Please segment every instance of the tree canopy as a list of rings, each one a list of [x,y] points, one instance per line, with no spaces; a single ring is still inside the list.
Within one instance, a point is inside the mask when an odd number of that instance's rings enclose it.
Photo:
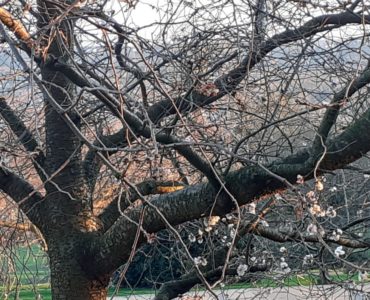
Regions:
[[[263,0],[213,1],[160,1],[156,4],[145,4],[138,1],[3,1],[0,5],[1,62],[0,127],[0,189],[4,197],[16,204],[45,242],[50,262],[52,299],[105,299],[110,278],[116,269],[131,262],[140,246],[159,243],[158,233],[166,229],[186,261],[181,279],[163,284],[156,299],[171,299],[200,283],[210,290],[224,281],[226,276],[251,274],[268,270],[275,264],[268,260],[253,263],[252,254],[261,245],[252,243],[252,237],[259,236],[280,243],[308,245],[302,259],[311,260],[311,245],[319,245],[340,262],[362,271],[367,268],[343,258],[344,248],[365,249],[370,245],[367,239],[350,230],[361,224],[366,228],[367,186],[357,189],[367,176],[367,153],[370,149],[368,85],[370,81],[368,33],[370,20],[367,1],[267,1]],[[357,191],[358,198],[339,205],[328,196],[339,188],[327,179],[338,171],[358,175],[355,187],[342,184],[341,192]],[[215,244],[194,258],[189,248],[189,240],[203,241],[206,236]],[[140,9],[146,5],[153,11],[154,21],[143,25],[138,24]],[[293,271],[283,258],[277,265],[284,274]],[[242,243],[243,257],[237,250]],[[355,210],[365,211],[360,218]]]

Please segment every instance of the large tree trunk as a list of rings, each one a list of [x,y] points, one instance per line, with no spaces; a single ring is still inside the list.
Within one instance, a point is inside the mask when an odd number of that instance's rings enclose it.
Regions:
[[[92,275],[85,272],[75,258],[66,256],[61,254],[61,255],[50,253],[51,283],[52,300],[106,300],[107,296],[107,289],[109,281],[109,276],[94,279]]]
[[[87,232],[88,228],[84,226],[83,222],[85,219],[81,216],[77,218],[65,216],[62,214],[59,216],[54,216],[54,223],[50,223],[51,226],[47,228],[45,237],[48,245],[48,255],[50,260],[52,300],[106,300],[107,294],[107,289],[110,278],[110,272],[96,274],[96,270],[92,267],[92,263],[87,260],[87,249],[89,248],[90,240],[94,238],[96,234],[95,232]]]

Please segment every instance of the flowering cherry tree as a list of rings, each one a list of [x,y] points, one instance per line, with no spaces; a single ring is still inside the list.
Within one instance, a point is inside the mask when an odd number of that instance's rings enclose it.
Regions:
[[[122,265],[120,279],[124,280],[128,266],[141,246],[161,243],[158,233],[167,230],[183,263],[182,276],[161,286],[155,299],[171,299],[200,284],[210,291],[233,277],[252,278],[253,274],[274,274],[280,278],[302,270],[323,269],[327,259],[334,266],[341,264],[356,269],[364,279],[367,267],[348,258],[354,249],[366,249],[369,245],[366,236],[367,153],[370,149],[368,85],[370,81],[368,34],[370,18],[366,1],[326,2],[313,0],[303,1],[167,1],[158,5],[148,4],[156,18],[151,24],[139,25],[133,14],[144,4],[139,1],[17,1],[0,2],[1,67],[0,122],[0,189],[3,197],[14,202],[43,239],[50,262],[52,298],[56,300],[106,299],[108,286],[113,272]],[[354,174],[356,189],[351,185],[346,172]],[[203,246],[200,250],[190,250],[194,243]]]

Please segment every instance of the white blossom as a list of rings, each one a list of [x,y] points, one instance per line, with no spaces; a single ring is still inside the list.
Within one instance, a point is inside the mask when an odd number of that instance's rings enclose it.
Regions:
[[[194,234],[190,233],[188,236],[189,241],[192,243],[196,241],[196,236],[195,238]]]
[[[280,247],[279,251],[282,253],[288,252],[287,251],[287,249],[283,246],[284,247]]]
[[[334,251],[336,257],[342,256],[345,255],[345,251],[343,250],[343,246],[339,246],[335,249],[335,253]]]
[[[303,264],[309,264],[313,263],[313,254],[307,254],[309,255],[305,255],[305,257],[303,259]]]
[[[280,266],[281,270],[285,273],[287,273],[291,272],[291,270],[287,263],[286,263],[284,258],[281,258]]]
[[[365,271],[359,271],[358,274],[358,281],[362,282],[367,280],[368,278],[368,273]]]
[[[243,276],[248,269],[248,265],[244,264],[240,264],[237,268],[237,272],[238,276]]]
[[[326,211],[326,215],[330,218],[332,218],[336,217],[337,214],[335,209],[331,206],[329,206]]]
[[[303,184],[304,182],[304,177],[302,175],[298,174],[297,177],[296,183],[299,184]]]
[[[333,186],[335,187],[332,187],[328,190],[331,192],[336,192],[337,191],[337,187]]]
[[[194,262],[197,266],[198,265],[206,266],[208,262],[207,261],[206,259],[200,256],[195,258],[194,257]]]
[[[343,232],[341,229],[335,229],[328,238],[331,240],[335,241],[339,241],[340,238]]]
[[[252,214],[256,214],[256,204],[254,203],[250,203],[247,207],[247,209],[248,213]]]
[[[227,239],[227,237],[225,234],[223,237],[222,235],[221,241],[222,243],[226,243]]]
[[[211,226],[207,226],[205,229],[206,232],[208,232],[212,231],[212,227]]]
[[[318,230],[316,225],[314,224],[309,224],[307,228],[307,232],[311,235],[314,235],[318,233]]]

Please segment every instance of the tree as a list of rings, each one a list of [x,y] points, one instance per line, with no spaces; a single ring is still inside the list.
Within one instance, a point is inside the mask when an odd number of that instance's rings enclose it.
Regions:
[[[185,292],[199,282],[209,288],[227,275],[241,273],[235,268],[227,268],[233,247],[244,235],[257,234],[279,242],[300,241],[358,248],[369,247],[366,241],[349,235],[332,239],[327,235],[317,233],[316,217],[323,211],[318,196],[323,187],[323,174],[351,166],[370,150],[368,95],[366,87],[370,81],[370,71],[366,62],[368,58],[368,7],[364,1],[331,2],[307,1],[212,1],[203,6],[200,2],[172,1],[154,8],[162,19],[152,25],[155,30],[151,38],[143,38],[143,28],[132,25],[128,16],[137,3],[122,1],[118,12],[110,11],[109,1],[46,1],[26,2],[22,0],[14,2],[6,1],[0,5],[0,26],[2,38],[2,90],[0,113],[2,118],[0,188],[4,195],[14,201],[44,237],[50,262],[52,299],[105,299],[111,274],[120,266],[131,261],[137,248],[155,239],[155,234],[166,228],[177,239],[188,257],[193,271],[181,279],[164,285],[156,298],[168,299]],[[214,254],[214,262],[205,267],[202,259],[192,259],[176,226],[204,218],[208,229],[230,212],[235,232],[228,246],[220,246]],[[267,202],[253,218],[241,218],[242,207],[285,190],[293,191],[295,217],[303,227],[306,215],[312,220],[311,235],[304,235],[296,230],[280,231],[260,223],[268,210],[274,211],[272,200]],[[103,211],[97,211],[95,204],[107,186],[111,200]],[[306,197],[295,184],[314,179],[315,185]],[[248,272],[267,270],[266,264],[249,267]]]

